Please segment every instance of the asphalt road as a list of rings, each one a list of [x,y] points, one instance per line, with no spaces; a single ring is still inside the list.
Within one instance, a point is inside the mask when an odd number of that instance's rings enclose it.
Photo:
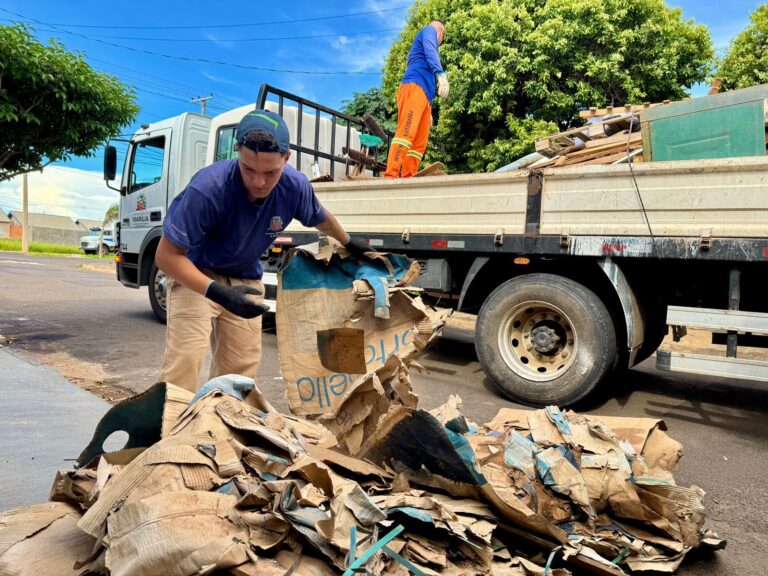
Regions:
[[[608,415],[661,418],[667,423],[671,435],[684,444],[684,456],[675,477],[680,484],[697,484],[707,492],[708,525],[728,541],[728,549],[713,555],[690,556],[678,573],[686,576],[746,574],[762,568],[762,560],[768,557],[768,387],[738,381],[665,374],[655,371],[651,360],[610,383],[610,393],[579,410]],[[124,289],[101,263],[77,258],[22,257],[12,253],[0,253],[0,344],[59,370],[70,381],[111,401],[145,389],[158,377],[164,346],[164,327],[154,320],[145,290]],[[471,344],[445,340],[419,359],[430,373],[413,375],[414,386],[423,407],[430,409],[443,403],[451,393],[463,398],[465,415],[481,423],[489,420],[501,407],[514,405],[498,395],[484,376]],[[265,329],[264,352],[257,383],[279,409],[287,409],[280,381],[274,330]]]

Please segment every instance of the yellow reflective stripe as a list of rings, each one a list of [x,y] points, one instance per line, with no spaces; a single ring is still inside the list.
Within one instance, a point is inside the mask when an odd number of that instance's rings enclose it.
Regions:
[[[398,144],[402,146],[409,147],[413,144],[409,141],[404,139],[398,138],[393,138],[392,141],[393,144]]]
[[[423,154],[421,154],[415,151],[411,150],[405,155],[407,156],[411,156],[415,157],[420,160],[424,159],[423,158]]]

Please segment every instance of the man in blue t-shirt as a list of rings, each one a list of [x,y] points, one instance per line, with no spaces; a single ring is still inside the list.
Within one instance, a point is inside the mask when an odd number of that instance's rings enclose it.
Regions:
[[[194,392],[208,346],[212,349],[210,377],[232,373],[254,377],[261,355],[261,316],[268,308],[257,296],[263,296],[261,255],[293,218],[339,241],[355,256],[362,257],[369,249],[365,241],[350,238],[332,214],[319,203],[307,178],[287,163],[290,156],[288,130],[281,116],[265,110],[254,110],[242,119],[236,132],[238,159],[217,162],[199,171],[169,207],[156,255],[157,266],[169,275],[167,340],[161,379]]]

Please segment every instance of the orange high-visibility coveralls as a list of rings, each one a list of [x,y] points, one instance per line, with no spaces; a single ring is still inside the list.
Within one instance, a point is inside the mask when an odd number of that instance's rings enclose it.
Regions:
[[[395,136],[392,140],[388,156],[385,177],[412,177],[417,171],[426,149],[431,125],[431,105],[423,89],[416,83],[400,84],[397,92],[398,114],[398,124]]]

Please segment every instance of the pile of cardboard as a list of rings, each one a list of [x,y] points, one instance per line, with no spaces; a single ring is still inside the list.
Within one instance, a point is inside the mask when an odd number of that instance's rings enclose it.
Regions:
[[[0,574],[6,576],[98,573],[117,576],[210,574],[218,571],[238,576],[351,574],[426,575],[566,576],[576,569],[605,576],[625,574],[624,569],[674,572],[688,551],[699,545],[722,546],[722,542],[704,530],[703,490],[675,485],[673,475],[682,447],[665,433],[659,420],[584,416],[552,407],[535,411],[502,409],[493,420],[481,426],[464,418],[457,396],[432,413],[419,409],[408,378],[414,355],[436,337],[446,312],[429,308],[406,286],[418,271],[418,265],[399,256],[382,255],[363,263],[350,259],[340,247],[329,243],[294,251],[283,270],[278,297],[281,367],[293,415],[279,413],[248,378],[227,375],[213,380],[195,395],[164,382],[114,407],[102,419],[74,469],[60,472],[53,483],[51,502],[0,514]],[[118,429],[129,433],[124,450],[105,454],[104,441]]]
[[[353,456],[338,451],[338,439],[321,424],[277,412],[246,377],[223,377],[213,380],[195,396],[170,384],[159,384],[142,395],[114,407],[100,424],[94,441],[80,457],[86,460],[98,447],[100,433],[124,425],[130,414],[142,411],[145,420],[131,431],[131,438],[161,436],[149,445],[96,456],[81,468],[58,474],[48,503],[0,515],[0,573],[25,574],[34,565],[36,576],[90,572],[125,576],[149,574],[185,575],[227,570],[238,576],[278,574],[336,574],[362,566],[374,574],[451,574],[540,575],[548,562],[564,563],[598,574],[624,574],[622,569],[674,571],[691,548],[720,542],[703,531],[702,490],[677,486],[671,474],[680,456],[680,445],[666,435],[659,420],[587,417],[553,408],[535,411],[504,409],[483,427],[464,419],[457,397],[432,413],[396,404],[380,421],[380,425]],[[547,573],[564,576],[570,571],[561,568]]]
[[[614,164],[630,161],[637,162],[642,160],[642,140],[639,117],[636,112],[632,111],[595,118],[585,125],[578,127],[537,140],[535,144],[536,152],[546,157],[528,167],[531,169],[577,165]]]

